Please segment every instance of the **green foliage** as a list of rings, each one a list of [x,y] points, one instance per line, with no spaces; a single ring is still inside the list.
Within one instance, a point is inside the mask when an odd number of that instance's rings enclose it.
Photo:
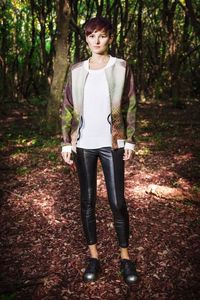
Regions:
[[[8,293],[10,294],[1,294],[0,296],[0,300],[14,300],[16,296],[16,293],[11,293],[13,294]]]
[[[47,156],[50,161],[55,162],[57,161],[58,157],[57,153],[52,153],[52,152],[47,155],[49,156]]]
[[[45,126],[42,126],[40,118],[41,118],[37,110],[32,110],[32,115],[27,115],[25,119],[25,124],[22,124],[20,119],[16,122],[11,123],[5,130],[2,136],[2,140],[0,144],[0,149],[3,151],[7,151],[11,147],[13,152],[8,156],[14,161],[20,160],[20,165],[17,166],[14,173],[18,176],[25,176],[32,173],[36,166],[40,165],[44,159],[46,161],[54,166],[59,162],[60,156],[57,151],[61,148],[61,140],[59,135],[57,136],[48,135]]]
[[[0,143],[0,148],[6,150],[6,144],[9,143],[13,144],[15,147],[15,152],[11,153],[13,158],[17,155],[24,153],[32,153],[38,150],[45,151],[49,151],[49,154],[47,156],[49,160],[56,162],[56,158],[57,154],[53,153],[52,150],[59,147],[61,142],[59,137],[52,136],[48,136],[47,132],[45,127],[41,127],[41,126],[37,128],[31,129],[31,127],[27,127],[22,131],[19,123],[13,123],[9,128],[8,132],[4,133],[4,140]],[[30,172],[30,167],[19,167],[16,171],[18,175],[25,174]]]
[[[184,203],[185,205],[189,206],[193,206],[194,204],[194,202],[189,200],[185,200]]]
[[[192,15],[185,0],[179,1],[166,1],[165,6],[163,1],[152,1],[146,0],[141,2],[136,0],[126,1],[122,0],[117,2],[113,0],[97,1],[91,0],[89,1],[71,1],[71,10],[74,24],[71,28],[69,35],[70,44],[69,59],[73,62],[87,58],[90,54],[84,41],[83,25],[90,18],[100,14],[111,20],[115,33],[115,38],[110,50],[112,54],[126,59],[134,69],[137,92],[155,100],[173,100],[176,106],[179,106],[185,96],[196,96],[200,94],[199,83],[200,78],[199,49],[200,39],[198,21],[198,13],[200,9],[200,1],[192,1]],[[55,53],[55,40],[61,33],[56,31],[56,1],[14,1],[8,0],[0,2],[0,44],[1,48],[0,89],[2,99],[8,98],[12,99],[29,98],[33,105],[45,108],[49,99],[42,96],[44,90],[48,91],[48,80],[53,76],[53,60]]]
[[[39,107],[45,108],[47,106],[48,100],[47,102],[47,97],[43,96],[36,96],[38,97],[33,97],[29,98],[29,102],[33,105]]]
[[[15,96],[20,97],[27,97],[31,86],[31,91],[34,90],[34,93],[38,94],[37,86],[42,82],[44,77],[46,78],[47,72],[51,72],[53,70],[47,70],[49,64],[53,57],[52,55],[53,43],[56,27],[55,21],[56,19],[55,7],[54,3],[48,2],[50,3],[34,1],[31,8],[31,1],[15,1],[7,0],[2,7],[2,14],[0,11],[0,22],[2,26],[0,32],[0,41],[3,51],[1,58],[3,59],[5,65],[7,65],[7,77],[6,84],[10,87],[15,90]],[[3,90],[6,82],[0,81],[0,86]],[[10,90],[4,91],[10,95],[8,96],[13,96]],[[45,24],[42,33],[41,30],[41,24]],[[41,13],[43,9],[46,13]]]
[[[195,193],[199,193],[200,191],[200,185],[194,185],[193,188],[193,192]]]
[[[149,148],[145,146],[143,147],[139,150],[138,150],[136,154],[139,156],[145,156],[143,157],[151,155],[151,152]]]
[[[21,166],[23,167],[18,167],[16,170],[16,174],[19,175],[24,175],[29,173],[33,170],[32,169],[25,166]]]

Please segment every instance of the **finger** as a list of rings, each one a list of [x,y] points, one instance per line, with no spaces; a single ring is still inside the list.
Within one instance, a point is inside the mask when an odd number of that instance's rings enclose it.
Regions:
[[[128,158],[126,159],[130,159],[132,152],[131,150],[128,150]]]
[[[61,154],[64,161],[66,162],[67,157],[67,153],[66,152],[62,152]]]
[[[73,160],[71,160],[71,153],[67,152],[62,152],[62,156],[65,162],[70,165],[73,164]]]
[[[69,159],[68,158],[67,162],[69,165],[73,165],[73,160]]]
[[[129,160],[131,158],[132,154],[132,150],[130,149],[125,149],[124,158],[124,160]]]
[[[128,158],[128,149],[125,149],[124,153],[123,160],[127,160]]]
[[[67,152],[67,158],[66,162],[70,165],[72,165],[73,164],[73,160],[71,160],[71,153],[69,152]]]

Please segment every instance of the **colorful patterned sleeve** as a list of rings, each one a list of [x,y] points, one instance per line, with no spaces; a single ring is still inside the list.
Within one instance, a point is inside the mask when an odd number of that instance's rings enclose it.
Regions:
[[[71,144],[71,140],[70,136],[71,130],[71,125],[73,113],[73,107],[72,88],[72,84],[71,67],[68,72],[67,82],[64,91],[64,97],[62,107],[62,117],[61,115],[62,123],[62,129],[63,141],[62,146],[72,145]]]
[[[122,111],[123,117],[126,133],[127,138],[126,142],[128,143],[135,144],[135,129],[136,109],[136,100],[135,87],[133,73],[130,66],[127,63],[126,70],[125,83],[124,87],[122,103]]]

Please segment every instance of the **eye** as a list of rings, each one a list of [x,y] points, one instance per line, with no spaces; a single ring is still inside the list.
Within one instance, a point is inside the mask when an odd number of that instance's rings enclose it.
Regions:
[[[102,38],[106,38],[108,36],[106,34],[102,34],[101,37]]]

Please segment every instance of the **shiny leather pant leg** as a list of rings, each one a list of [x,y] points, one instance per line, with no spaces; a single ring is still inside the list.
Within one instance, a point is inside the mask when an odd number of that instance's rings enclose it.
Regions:
[[[105,179],[108,196],[109,201],[111,209],[113,214],[114,220],[114,224],[118,239],[120,247],[124,247],[124,248],[128,247],[129,239],[129,217],[125,200],[124,195],[124,162],[123,157],[124,153],[124,149],[122,148],[114,150],[105,147],[100,149],[99,155],[103,170]]]
[[[81,202],[81,216],[83,228],[88,245],[96,244],[97,240],[96,233],[96,218],[95,214],[96,196],[96,192],[97,170],[97,165],[98,155],[95,150],[88,150],[80,148],[77,148],[77,153],[75,156],[75,160],[77,168],[79,179],[80,186]]]
[[[77,148],[77,152],[75,161],[77,166],[80,184],[81,198],[81,216],[85,235],[87,240],[87,244],[90,245],[97,243],[96,230],[95,205],[96,203],[96,186],[97,164],[98,157],[100,159],[104,173],[108,197],[111,209],[113,213],[114,220],[114,224],[120,247],[128,247],[129,231],[129,218],[126,203],[124,197],[124,164],[123,157],[124,149],[113,150],[109,147],[104,147],[97,149],[87,149]]]
[[[80,148],[77,148],[77,153],[75,157],[75,160],[77,168],[80,186],[81,198],[81,218],[86,239],[88,245],[96,244],[97,240],[96,233],[96,218],[95,214],[96,196],[97,169],[97,165],[98,155],[96,151],[92,150],[88,150]]]

